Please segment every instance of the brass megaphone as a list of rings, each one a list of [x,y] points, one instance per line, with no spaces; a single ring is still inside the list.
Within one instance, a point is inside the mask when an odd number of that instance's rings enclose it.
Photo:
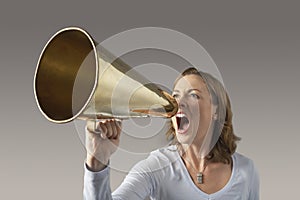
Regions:
[[[135,71],[128,65],[120,59],[114,56],[95,42],[91,36],[85,31],[80,28],[74,27],[70,27],[61,30],[54,34],[45,46],[39,58],[34,78],[34,92],[36,101],[40,111],[49,121],[57,123],[64,123],[72,121],[76,118],[86,120],[109,118],[115,118],[124,119],[132,117],[145,117],[149,116],[164,117],[172,117],[177,112],[178,106],[174,98],[155,84],[150,82],[140,74]]]

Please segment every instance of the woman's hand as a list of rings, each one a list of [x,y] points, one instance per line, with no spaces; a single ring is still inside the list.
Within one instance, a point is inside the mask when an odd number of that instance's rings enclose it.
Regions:
[[[92,121],[88,121],[86,127],[86,142],[87,158],[86,163],[89,170],[94,171],[100,171],[105,168],[109,161],[111,155],[116,151],[120,141],[121,125],[121,121],[113,119],[106,120],[102,120],[98,122]]]

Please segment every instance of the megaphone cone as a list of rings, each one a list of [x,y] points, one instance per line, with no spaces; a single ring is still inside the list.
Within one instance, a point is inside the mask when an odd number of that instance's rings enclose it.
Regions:
[[[146,117],[150,116],[161,117],[172,117],[177,112],[178,106],[175,99],[157,85],[148,81],[148,80],[120,59],[115,57],[106,50],[98,45],[86,31],[76,27],[70,27],[58,31],[48,42],[45,46],[40,56],[37,66],[34,79],[34,92],[37,104],[41,112],[49,121],[57,123],[64,123],[69,122],[77,118],[85,120],[100,118],[117,118],[124,119],[132,117]]]

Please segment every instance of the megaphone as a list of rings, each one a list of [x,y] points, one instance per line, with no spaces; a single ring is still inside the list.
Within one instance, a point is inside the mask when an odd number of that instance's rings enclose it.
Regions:
[[[134,117],[164,117],[169,118],[176,114],[178,107],[176,101],[171,95],[156,84],[152,83],[119,58],[116,57],[98,44],[93,39],[85,30],[77,27],[69,27],[61,30],[52,36],[43,49],[39,58],[36,69],[34,79],[34,94],[39,109],[44,116],[50,121],[56,123],[66,123],[76,119],[88,120],[112,118],[124,119]]]

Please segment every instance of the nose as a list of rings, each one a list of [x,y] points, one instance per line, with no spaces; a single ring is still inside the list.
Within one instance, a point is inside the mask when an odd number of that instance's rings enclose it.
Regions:
[[[186,107],[187,103],[186,105],[186,101],[184,97],[181,97],[176,99],[178,104],[179,108],[183,108]]]

